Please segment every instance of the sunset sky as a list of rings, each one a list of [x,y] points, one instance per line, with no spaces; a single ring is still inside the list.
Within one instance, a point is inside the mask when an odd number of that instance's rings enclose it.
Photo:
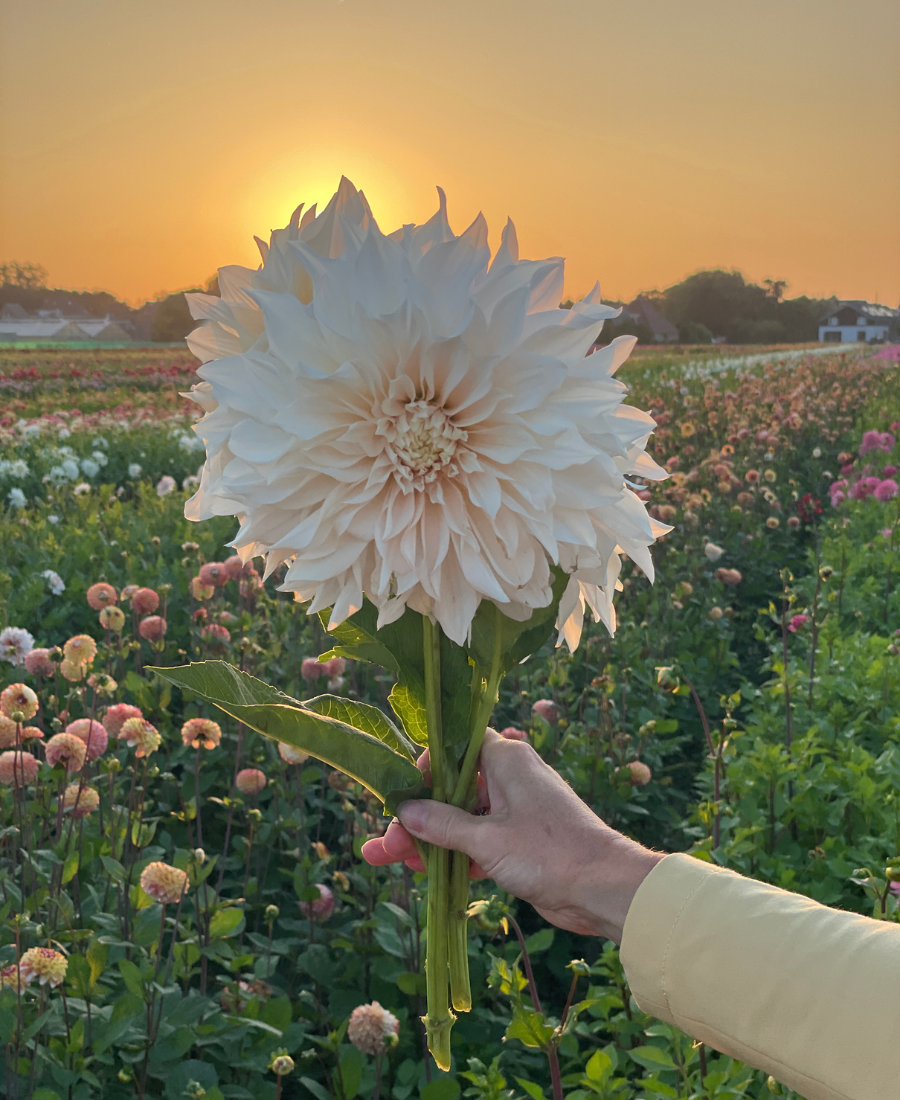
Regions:
[[[704,266],[739,267],[750,279],[786,278],[793,294],[867,298],[898,305],[900,288],[900,3],[890,0],[312,0],[0,0],[0,260],[33,261],[49,269],[51,285],[110,290],[132,302],[205,281],[221,263],[257,264],[253,236],[284,224],[298,202],[326,201],[343,173],[365,191],[383,230],[426,219],[436,207],[435,184],[446,188],[452,224],[459,232],[483,209],[496,247],[507,214],[516,221],[523,256],[567,256],[567,294],[584,294],[598,277],[606,297],[626,299],[641,289],[663,287]]]

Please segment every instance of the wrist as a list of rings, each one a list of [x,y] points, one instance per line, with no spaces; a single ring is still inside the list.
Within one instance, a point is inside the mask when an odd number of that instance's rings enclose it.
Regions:
[[[590,923],[596,930],[594,934],[610,939],[620,945],[627,915],[638,889],[652,869],[665,857],[664,853],[654,852],[612,830],[608,830],[606,835],[600,840],[599,851],[585,880],[582,892],[582,906],[590,916]]]

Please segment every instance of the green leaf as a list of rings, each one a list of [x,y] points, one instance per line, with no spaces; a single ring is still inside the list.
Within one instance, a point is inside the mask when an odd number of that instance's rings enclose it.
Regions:
[[[515,1080],[533,1100],[546,1100],[544,1091],[535,1083],[516,1076]]]
[[[331,1094],[327,1090],[322,1084],[306,1076],[302,1076],[300,1079],[301,1084],[315,1096],[317,1100],[332,1100]]]
[[[514,1011],[511,1023],[508,1027],[505,1035],[505,1039],[517,1039],[527,1046],[535,1048],[546,1049],[554,1033],[554,1029],[546,1023],[544,1015],[519,1005]]]
[[[339,720],[315,713],[304,705],[223,661],[209,661],[179,667],[154,669],[160,676],[210,702],[228,714],[266,736],[289,743],[339,769],[364,785],[385,803],[386,813],[392,813],[396,805],[406,797],[427,797],[422,775],[411,761],[374,736]]]
[[[550,566],[553,575],[552,588],[553,599],[546,607],[535,609],[529,618],[523,621],[517,621],[504,615],[494,604],[487,600],[482,600],[472,622],[471,641],[468,647],[469,655],[479,670],[491,669],[495,648],[499,644],[501,670],[504,674],[517,664],[541,648],[553,632],[558,612],[558,605],[570,577],[558,566]]]
[[[396,983],[399,989],[404,993],[408,995],[414,995],[416,994],[425,995],[427,987],[427,982],[424,974],[413,972],[405,972],[398,975],[396,979]]]
[[[126,959],[119,959],[118,966],[126,987],[133,995],[143,998],[144,994],[144,987],[141,972],[137,965]]]
[[[441,1077],[425,1085],[420,1091],[421,1100],[455,1100],[460,1094],[460,1086],[456,1078],[446,1077]]]
[[[228,907],[215,912],[210,922],[209,933],[210,939],[224,938],[237,933],[244,919],[244,914],[241,909],[234,907]]]
[[[32,1100],[60,1100],[58,1093],[48,1088],[40,1088],[31,1093]]]
[[[525,941],[525,946],[529,954],[532,955],[546,951],[551,947],[554,940],[555,933],[555,929],[551,927],[545,927],[527,938]]]
[[[359,1090],[362,1081],[363,1059],[361,1052],[355,1046],[349,1046],[342,1050],[339,1063],[340,1067],[340,1075],[344,1100],[353,1100]]]
[[[86,958],[90,966],[90,982],[92,986],[96,983],[99,978],[103,973],[109,953],[109,945],[100,943],[97,939],[93,939],[88,946],[86,954]]]
[[[318,714],[335,719],[376,737],[395,751],[399,752],[411,761],[415,761],[419,753],[414,742],[387,717],[378,707],[327,694],[313,698],[303,705]]]
[[[62,874],[62,884],[65,885],[71,880],[78,871],[80,859],[80,850],[75,850],[68,855],[65,861]]]
[[[628,1051],[629,1056],[640,1065],[652,1071],[667,1070],[676,1070],[677,1068],[670,1054],[664,1049],[653,1046],[641,1046]]]
[[[601,1050],[596,1050],[588,1061],[585,1067],[585,1073],[590,1082],[596,1084],[600,1084],[604,1083],[612,1072],[614,1067],[611,1060],[607,1054]]]

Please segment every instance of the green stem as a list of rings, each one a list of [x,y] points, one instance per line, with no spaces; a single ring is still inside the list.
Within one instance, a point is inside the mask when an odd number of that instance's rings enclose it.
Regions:
[[[502,648],[501,611],[495,606],[495,621],[494,644],[491,666],[486,678],[482,678],[482,691],[471,722],[469,742],[451,801],[451,805],[471,809],[475,807],[466,805],[474,799],[477,763],[490,717],[498,699],[498,691],[503,672],[501,666]]]
[[[471,1010],[472,1002],[467,949],[467,940],[470,863],[468,855],[455,850],[451,856],[448,941],[451,1000],[454,1010],[467,1012]]]
[[[427,1013],[423,1020],[427,1035],[429,1048],[439,1068],[447,1072],[450,1067],[450,1031],[455,1018],[449,1009],[448,961],[449,850],[431,845],[427,859],[428,883],[426,972]],[[440,649],[440,631],[427,616],[423,616],[425,700],[429,755],[432,779],[432,798],[446,802],[445,763],[442,737]]]

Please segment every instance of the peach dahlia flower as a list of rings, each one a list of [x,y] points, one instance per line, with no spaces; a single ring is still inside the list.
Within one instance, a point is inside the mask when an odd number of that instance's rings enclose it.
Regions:
[[[22,956],[19,962],[20,982],[26,984],[37,978],[40,985],[49,985],[57,988],[64,980],[67,969],[67,960],[64,954],[49,948],[35,947],[26,951]]]
[[[667,476],[644,449],[655,423],[649,415],[622,404],[626,387],[611,377],[633,348],[635,338],[623,337],[589,355],[603,323],[618,311],[601,303],[599,286],[570,309],[561,309],[563,260],[520,261],[514,226],[508,222],[492,261],[482,215],[459,237],[449,227],[442,191],[439,211],[423,226],[407,225],[386,237],[376,224],[363,194],[346,180],[320,216],[312,209],[260,245],[263,263],[257,271],[231,265],[218,273],[221,296],[188,295],[194,317],[206,321],[187,340],[204,365],[191,396],[206,412],[196,429],[208,448],[199,488],[185,508],[190,520],[237,514],[242,523],[233,544],[244,560],[264,554],[269,575],[283,561],[289,566],[281,587],[316,611],[333,606],[332,623],[339,624],[361,606],[364,594],[378,607],[381,625],[397,620],[407,606],[436,618],[450,639],[464,643],[480,600],[492,600],[507,616],[522,619],[551,602],[552,562],[572,575],[558,615],[561,638],[577,646],[586,605],[614,630],[613,597],[623,551],[652,576],[649,546],[668,528],[651,518],[627,479],[631,474],[656,480]]]

